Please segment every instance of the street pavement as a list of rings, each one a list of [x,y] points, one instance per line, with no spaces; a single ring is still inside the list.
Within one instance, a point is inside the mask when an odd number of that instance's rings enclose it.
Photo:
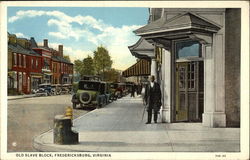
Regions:
[[[54,116],[58,114],[64,114],[66,106],[71,106],[71,95],[50,96],[46,97],[30,97],[33,95],[29,95],[29,98],[25,97],[27,96],[14,96],[8,97],[8,118],[7,123],[8,121],[7,130],[7,152],[36,151],[33,147],[33,140],[34,136],[37,136],[53,128],[53,124]],[[74,111],[74,118],[78,117],[88,112],[90,112],[85,110],[79,109]]]
[[[47,132],[38,136],[34,140],[34,147],[39,151],[83,151],[106,152],[141,152],[145,151],[150,152],[240,152],[240,128],[211,128],[203,127],[201,123],[157,123],[145,124],[147,116],[147,111],[142,121],[143,105],[140,97],[132,98],[127,96],[108,105],[103,108],[92,111],[74,120],[73,125],[73,129],[79,133],[79,144],[73,145],[59,145],[53,144],[53,129]]]

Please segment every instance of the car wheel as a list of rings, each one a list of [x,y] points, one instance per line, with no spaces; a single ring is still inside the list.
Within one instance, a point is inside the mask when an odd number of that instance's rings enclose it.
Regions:
[[[91,100],[92,99],[91,94],[88,93],[88,92],[84,92],[80,94],[79,99],[82,104],[89,104]]]

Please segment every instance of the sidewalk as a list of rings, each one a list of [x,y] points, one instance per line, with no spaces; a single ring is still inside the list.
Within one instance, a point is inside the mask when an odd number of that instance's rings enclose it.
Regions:
[[[79,134],[79,144],[75,145],[59,145],[53,144],[53,129],[37,137],[35,137],[33,145],[39,151],[91,151],[100,152],[125,151],[129,152],[131,151],[135,152],[136,151],[140,152],[144,151],[151,152],[149,151],[160,152],[177,152],[182,151],[203,152],[201,151],[210,152],[224,152],[228,151],[233,152],[238,152],[240,149],[240,128],[210,128],[204,127],[199,123],[159,123],[145,124],[147,115],[146,111],[142,122],[142,115],[143,109],[142,100],[138,97],[136,98],[124,97],[100,109],[97,109],[75,120],[74,121],[74,128]]]
[[[35,97],[35,94],[29,94],[25,95],[18,95],[12,96],[8,96],[8,100],[14,100],[19,99],[28,98]]]

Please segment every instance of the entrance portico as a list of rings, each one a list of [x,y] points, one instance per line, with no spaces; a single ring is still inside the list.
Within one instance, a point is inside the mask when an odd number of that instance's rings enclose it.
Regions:
[[[214,22],[194,13],[189,12],[177,15],[168,19],[164,13],[161,18],[135,31],[137,35],[158,46],[164,48],[162,67],[162,85],[163,99],[162,122],[169,122],[201,120],[204,126],[215,127],[223,127],[226,125],[225,104],[225,81],[224,77],[225,72],[224,43],[224,29],[223,25]],[[195,44],[199,46],[199,49],[195,55],[193,48]],[[184,55],[178,55],[180,49],[186,49],[186,53],[181,53]],[[223,20],[223,9],[220,16]],[[178,48],[178,45],[185,45],[183,46]],[[190,44],[186,44],[189,42],[193,42]],[[184,87],[180,85],[187,85]]]

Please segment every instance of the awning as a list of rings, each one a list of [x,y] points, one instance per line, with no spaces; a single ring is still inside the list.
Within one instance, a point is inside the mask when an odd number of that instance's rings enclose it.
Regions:
[[[49,76],[53,74],[51,73],[42,73],[45,75],[49,75]]]
[[[150,75],[150,70],[151,72],[150,68],[151,68],[150,60],[142,59],[140,59],[140,60],[130,67],[124,71],[122,73],[123,77],[139,76],[146,76]]]
[[[129,49],[133,56],[134,56],[141,59],[146,58],[151,58],[155,56],[154,53],[154,46],[148,42],[143,38],[140,38],[134,45],[130,46],[128,46]]]
[[[218,32],[218,30],[222,27],[212,22],[207,20],[199,16],[189,12],[183,14],[175,16],[175,17],[168,19],[164,16],[157,20],[134,31],[136,35],[141,36],[147,40],[151,40],[157,38],[161,38],[164,40],[170,40],[189,37],[187,36],[197,33],[208,33],[210,34]]]
[[[41,79],[42,77],[43,76],[38,76],[34,75],[30,77],[33,78],[37,78]]]
[[[30,72],[30,76],[33,78],[42,78],[43,74],[40,73]]]

